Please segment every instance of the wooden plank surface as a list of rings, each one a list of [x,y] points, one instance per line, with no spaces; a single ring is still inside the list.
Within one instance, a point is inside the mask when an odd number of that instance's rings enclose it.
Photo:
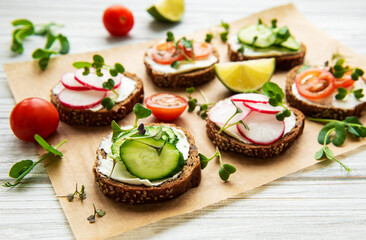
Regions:
[[[255,239],[317,239],[321,238],[346,239],[364,239],[366,232],[366,164],[365,158],[366,146],[340,157],[354,171],[348,176],[337,164],[330,162],[323,162],[303,171],[290,175],[252,191],[210,206],[195,212],[170,218],[127,232],[116,239]],[[42,39],[26,41],[24,54],[15,57],[9,50],[12,28],[9,23],[15,18],[28,18],[35,22],[48,22],[53,21],[66,24],[61,32],[68,36],[71,43],[71,53],[75,53],[102,49],[164,37],[167,30],[171,30],[178,35],[219,24],[221,20],[232,21],[264,9],[288,2],[258,0],[254,1],[230,0],[226,1],[210,0],[198,1],[186,0],[186,12],[182,22],[178,24],[161,24],[154,21],[145,11],[152,1],[144,0],[126,0],[120,3],[132,10],[135,17],[135,26],[127,38],[115,39],[108,36],[102,24],[101,17],[104,9],[116,1],[78,0],[50,1],[44,0],[0,0],[0,153],[0,182],[9,180],[8,171],[14,162],[23,159],[37,159],[36,146],[32,143],[24,143],[14,137],[9,127],[9,115],[14,103],[2,65],[6,63],[29,60],[33,49],[44,43]],[[0,239],[74,239],[73,235],[59,204],[43,166],[38,166],[27,178],[23,184],[13,189],[0,188]],[[314,24],[344,44],[361,54],[366,55],[366,16],[364,12],[366,1],[362,0],[338,1],[299,1],[293,1],[298,9]]]

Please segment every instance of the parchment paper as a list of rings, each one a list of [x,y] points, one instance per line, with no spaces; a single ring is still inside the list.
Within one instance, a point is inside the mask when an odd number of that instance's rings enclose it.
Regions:
[[[287,152],[278,157],[264,163],[254,163],[252,159],[245,158],[233,153],[223,153],[223,160],[236,166],[238,172],[233,174],[228,182],[222,182],[218,175],[219,163],[212,161],[202,173],[202,181],[200,185],[174,200],[162,203],[140,206],[133,206],[117,203],[101,194],[95,183],[92,168],[95,158],[95,152],[101,140],[111,132],[110,127],[74,127],[61,123],[56,133],[47,140],[54,145],[66,138],[68,142],[59,149],[64,153],[64,159],[49,162],[45,165],[57,195],[65,195],[73,191],[76,183],[86,186],[87,198],[83,203],[76,201],[69,203],[66,198],[60,198],[60,202],[72,229],[77,239],[104,239],[162,219],[196,210],[219,201],[262,185],[286,175],[315,164],[314,153],[321,147],[317,142],[317,134],[322,125],[307,121],[303,135],[298,140]],[[52,60],[47,70],[42,73],[34,61],[9,64],[4,66],[13,94],[17,102],[27,97],[41,97],[48,100],[51,88],[58,81],[63,73],[76,70],[71,66],[74,61],[91,61],[93,53],[98,53],[102,55],[107,63],[121,62],[129,72],[134,72],[144,80],[145,97],[157,92],[175,92],[184,96],[184,90],[179,91],[159,88],[153,85],[147,75],[142,61],[144,51],[152,42],[145,42],[97,52],[60,56]],[[342,54],[346,54],[350,63],[365,69],[366,65],[366,58],[353,52],[330,37],[307,21],[304,16],[299,13],[291,3],[264,11],[231,23],[231,34],[235,34],[242,26],[256,23],[259,16],[266,23],[270,23],[271,19],[277,18],[279,26],[287,25],[294,36],[306,44],[308,51],[305,59],[312,64],[323,64],[338,48]],[[206,135],[205,122],[194,113],[185,113],[173,123],[188,129],[194,134],[199,151],[209,156],[213,154],[215,148]],[[212,103],[230,95],[229,91],[216,79],[201,87]],[[342,148],[331,147],[337,155],[363,145],[365,141],[352,141],[348,139]],[[96,224],[89,224],[86,218],[93,212],[92,203],[107,212],[106,216],[97,219]],[[221,61],[227,61],[227,47],[217,36],[212,43],[219,49]],[[277,73],[273,76],[273,80],[283,87],[285,82],[285,72]],[[202,30],[189,35],[203,41],[208,30]],[[129,114],[126,118],[118,123],[122,125],[132,124],[134,118],[133,114]],[[144,122],[152,122],[157,121],[153,116]],[[215,32],[219,29],[209,29]]]

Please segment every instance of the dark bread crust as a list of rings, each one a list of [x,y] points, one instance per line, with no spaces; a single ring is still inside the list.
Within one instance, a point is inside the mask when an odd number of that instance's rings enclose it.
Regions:
[[[230,44],[228,44],[228,52],[230,61],[239,61],[250,60],[266,58],[274,57],[276,60],[276,69],[288,70],[298,65],[299,65],[303,64],[306,52],[306,46],[303,44],[301,44],[301,50],[299,53],[295,54],[288,54],[280,56],[273,56],[259,57],[247,56],[231,48]]]
[[[100,173],[97,169],[99,165],[98,154],[105,156],[105,152],[102,150],[97,150],[97,158],[93,167],[93,171],[97,184],[102,192],[108,197],[112,198],[116,201],[131,204],[140,204],[160,202],[172,199],[186,192],[191,188],[198,186],[201,180],[201,167],[197,147],[196,147],[193,135],[185,129],[178,127],[173,124],[158,123],[156,124],[146,124],[149,125],[160,125],[174,127],[183,131],[185,134],[190,145],[189,156],[183,169],[182,172],[178,178],[170,181],[165,182],[159,186],[152,186],[132,185],[120,182],[109,178],[105,175]]]
[[[269,145],[265,145],[247,144],[225,133],[218,134],[220,129],[217,125],[206,117],[206,128],[208,137],[212,140],[213,144],[217,146],[222,150],[235,152],[249,157],[254,157],[264,159],[278,156],[281,153],[287,150],[295,141],[298,137],[302,134],[305,122],[305,117],[299,110],[292,108],[289,109],[295,114],[296,118],[296,122],[295,126],[291,131],[286,134],[279,140],[274,143]]]
[[[214,64],[207,68],[195,70],[189,72],[174,74],[169,74],[156,72],[146,60],[147,55],[146,51],[144,58],[144,63],[146,67],[147,72],[154,84],[160,87],[183,88],[200,85],[205,83],[215,78]],[[218,51],[214,47],[213,53],[216,57],[219,63],[219,55]]]
[[[128,113],[132,111],[134,105],[139,102],[142,102],[144,97],[143,86],[142,80],[136,75],[131,73],[127,72],[123,74],[136,82],[136,89],[123,101],[118,103],[109,111],[103,107],[103,108],[97,111],[72,109],[64,106],[59,100],[57,96],[53,94],[51,89],[51,102],[57,109],[59,113],[61,120],[71,125],[99,126],[108,125],[112,122],[112,120],[118,121],[125,117]]]
[[[292,86],[295,81],[296,76],[298,71],[302,66],[297,66],[288,72],[286,80],[286,89],[285,87],[286,98],[289,105],[300,110],[307,116],[317,118],[325,118],[342,120],[349,116],[355,116],[359,117],[365,113],[366,109],[366,102],[362,102],[355,107],[351,109],[336,108],[336,107],[321,105],[321,104],[306,102],[299,99],[293,94],[292,90]],[[358,81],[365,81],[363,78]]]

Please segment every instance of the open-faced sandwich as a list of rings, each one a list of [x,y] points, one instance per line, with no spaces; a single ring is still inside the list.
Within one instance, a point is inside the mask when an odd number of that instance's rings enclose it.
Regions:
[[[356,116],[360,117],[366,110],[366,99],[363,94],[366,89],[365,79],[361,77],[364,73],[361,69],[344,66],[345,62],[343,58],[336,62],[334,66],[316,67],[307,66],[307,65],[295,67],[287,74],[286,87],[286,98],[290,106],[294,107],[300,110],[307,116],[318,118],[327,118],[343,120],[348,116]]]
[[[142,204],[147,203],[160,202],[172,199],[199,185],[201,178],[200,160],[193,136],[186,130],[173,124],[143,124],[121,128],[114,122],[112,123],[113,133],[104,139],[97,150],[97,156],[93,170],[97,184],[102,192],[107,196],[117,201],[132,204]],[[136,116],[146,116],[151,114],[150,110],[143,108],[141,104],[137,104],[134,108]]]
[[[104,59],[98,55],[94,55],[94,63],[82,62],[77,62],[73,65],[78,68],[75,72],[69,72],[62,75],[61,80],[51,91],[51,101],[56,107],[59,113],[61,120],[71,125],[78,125],[93,126],[108,125],[114,120],[118,121],[127,115],[132,109],[135,104],[143,100],[143,87],[142,80],[134,74],[125,72],[123,66],[117,63],[114,67],[110,67],[104,64]]]
[[[228,47],[229,59],[232,61],[239,61],[274,57],[276,60],[276,69],[290,69],[303,63],[305,57],[306,49],[305,45],[294,38],[291,34],[287,26],[277,27],[277,20],[273,18],[271,26],[267,26],[259,19],[257,24],[243,27],[236,35],[229,37],[228,42]]]
[[[193,40],[188,40],[184,37],[176,41],[172,33],[168,31],[166,40],[150,47],[146,52],[144,58],[144,62],[148,73],[154,84],[160,87],[165,87],[178,88],[189,87],[199,85],[209,81],[215,78],[214,65],[215,63],[219,62],[219,55],[217,51],[210,43],[204,42],[200,42]]]
[[[210,110],[206,119],[207,135],[213,142],[217,146],[222,150],[236,152],[245,156],[260,158],[268,158],[276,156],[288,149],[303,132],[305,116],[299,110],[292,108],[288,108],[275,96],[278,94],[270,89],[266,89],[273,92],[273,96],[269,96],[259,93],[243,93],[234,95],[229,98],[220,101]],[[273,83],[267,83],[264,88],[268,85]],[[274,104],[273,104],[274,101],[278,101]]]

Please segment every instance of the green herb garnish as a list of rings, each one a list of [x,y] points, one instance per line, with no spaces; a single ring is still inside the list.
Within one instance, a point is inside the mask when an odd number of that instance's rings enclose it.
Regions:
[[[166,42],[174,42],[175,38],[174,39],[174,34],[170,31],[169,31],[165,34],[167,35],[166,40]]]
[[[225,29],[225,31],[220,33],[220,37],[223,42],[226,42],[228,38],[229,30],[230,27],[229,24],[223,21],[221,21],[221,25],[219,25]]]
[[[361,137],[364,138],[366,137],[366,128],[362,124],[357,117],[351,116],[342,121],[338,120],[327,119],[307,118],[311,121],[327,123],[320,131],[318,135],[318,143],[324,145],[320,150],[315,153],[315,159],[320,160],[328,159],[333,160],[339,163],[348,173],[352,170],[341,162],[335,158],[333,153],[327,145],[331,142],[336,146],[341,146],[345,141],[348,133],[357,138]]]
[[[63,157],[63,154],[59,151],[56,149],[66,142],[66,140],[64,140],[60,143],[54,147],[53,147],[46,142],[42,137],[37,134],[36,133],[35,138],[35,139],[48,153],[42,157],[36,162],[31,161],[33,160],[22,160],[18,162],[13,165],[9,172],[9,176],[16,179],[14,183],[6,182],[1,186],[8,187],[13,187],[19,184],[28,173],[37,165],[45,159],[51,155],[54,155],[59,157]]]
[[[85,188],[83,184],[81,187],[80,193],[78,190],[78,184],[76,183],[75,191],[74,192],[69,194],[65,196],[58,196],[61,197],[67,197],[69,202],[73,202],[73,199],[74,201],[75,197],[77,197],[83,202],[86,198]]]
[[[271,22],[271,26],[272,28],[276,28],[277,26],[277,19],[272,19]]]
[[[238,121],[227,126],[228,122],[236,115],[242,112],[243,111],[239,108],[238,108],[236,104],[231,100],[232,104],[235,106],[236,110],[234,114],[229,118],[221,128],[219,131],[219,135],[221,133],[232,126],[233,126],[240,123],[241,124],[243,125],[245,129],[249,130],[249,127],[241,120]]]
[[[360,98],[364,97],[363,90],[362,88],[360,89],[348,91],[348,90],[342,87],[337,88],[338,92],[335,96],[335,97],[337,100],[341,100],[345,98],[348,94],[353,93],[353,95],[354,95],[356,99],[360,99]]]
[[[229,179],[230,175],[236,172],[236,168],[233,165],[229,164],[223,164],[223,163],[220,151],[219,151],[218,147],[216,147],[216,151],[214,155],[210,158],[209,158],[204,155],[200,153],[199,154],[201,169],[203,169],[207,166],[209,161],[210,161],[216,157],[218,157],[220,164],[219,174],[220,178],[224,181],[226,181]]]
[[[345,62],[345,59],[343,58],[337,60],[334,66],[330,68],[330,72],[332,73],[335,78],[342,78],[345,73],[350,71],[353,70],[351,77],[354,81],[356,81],[361,77],[363,76],[364,72],[362,69],[356,68],[351,68],[347,65],[348,66],[344,66]]]
[[[207,112],[210,110],[208,109],[214,105],[213,103],[209,103],[207,98],[203,91],[201,90],[199,90],[199,91],[205,102],[206,103],[198,103],[198,101],[197,99],[192,97],[192,95],[195,91],[195,87],[191,87],[186,89],[186,93],[188,94],[188,112],[193,112],[196,108],[198,105],[199,107],[197,114],[201,116],[202,119],[205,119],[207,116]]]
[[[276,119],[280,121],[284,121],[285,117],[289,117],[291,114],[291,112],[285,104],[284,101],[284,94],[281,88],[276,84],[272,82],[267,82],[262,86],[263,93],[269,97],[269,104],[274,107],[279,106],[283,107],[282,111],[276,114]]]
[[[96,219],[97,216],[102,217],[106,215],[106,211],[105,211],[101,209],[99,209],[97,210],[94,203],[93,204],[94,213],[87,218],[87,219],[89,222],[90,223],[95,223]]]
[[[211,43],[211,42],[213,38],[213,34],[211,33],[207,33],[206,35],[205,42],[210,43]]]
[[[23,40],[33,35],[46,36],[46,43],[44,48],[37,48],[32,54],[32,59],[38,59],[38,64],[41,69],[44,70],[47,68],[51,55],[58,54],[67,54],[70,48],[68,38],[61,34],[57,34],[53,33],[52,28],[54,26],[61,26],[54,23],[34,25],[32,22],[26,19],[17,19],[12,22],[12,26],[16,27],[12,34],[13,38],[12,40],[11,51],[15,52],[19,54],[23,53],[24,49],[23,44]]]

